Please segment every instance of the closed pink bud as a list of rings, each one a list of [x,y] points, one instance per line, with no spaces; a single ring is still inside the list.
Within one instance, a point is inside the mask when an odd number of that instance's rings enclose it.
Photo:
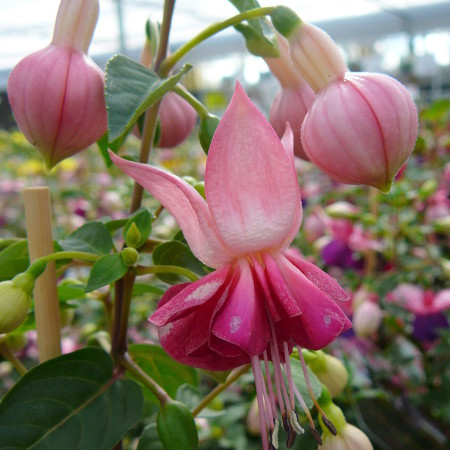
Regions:
[[[189,136],[196,124],[197,114],[193,107],[185,100],[173,92],[170,92],[163,97],[161,103],[159,113],[161,132],[158,146],[162,148],[172,148],[180,144]]]
[[[356,335],[360,337],[367,337],[373,335],[378,329],[381,323],[383,317],[383,313],[378,304],[370,300],[366,300],[355,309],[353,316],[353,327]]]
[[[306,83],[293,65],[289,53],[289,48],[286,39],[279,35],[278,38],[278,45],[280,54],[278,58],[264,58],[272,73],[280,82],[282,89],[276,96],[272,104],[270,112],[270,123],[280,138],[283,136],[286,129],[286,123],[289,123],[294,135],[294,151],[295,155],[305,160],[309,160],[303,148],[300,137],[300,131],[304,119],[315,98],[315,94],[311,87]]]
[[[359,73],[349,72],[337,46],[323,30],[302,22],[289,37],[289,42],[293,64],[302,76],[317,93],[317,97],[303,123],[301,137],[304,150],[311,161],[333,179],[348,184],[363,184],[372,186],[384,192],[388,192],[397,173],[412,152],[418,132],[418,115],[411,95],[403,85],[385,74]]]
[[[52,167],[60,161],[79,152],[95,142],[106,132],[107,122],[104,94],[104,76],[102,70],[86,55],[98,17],[98,0],[62,0],[58,12],[52,41],[49,46],[26,57],[17,64],[10,74],[7,87],[8,97],[18,125],[26,137],[41,153],[48,167]]]

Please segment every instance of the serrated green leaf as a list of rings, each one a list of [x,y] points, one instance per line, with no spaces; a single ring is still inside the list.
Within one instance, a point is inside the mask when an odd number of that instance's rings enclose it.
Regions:
[[[143,407],[143,398],[141,388],[131,380],[116,378],[113,373],[113,361],[107,353],[97,348],[84,348],[84,349],[53,359],[35,367],[25,374],[8,393],[0,404],[0,448],[20,450],[30,449],[37,450],[53,449],[76,450],[110,450],[142,415]]]
[[[202,262],[195,257],[187,245],[180,241],[174,240],[175,241],[166,242],[158,245],[153,252],[153,261],[155,265],[172,265],[186,268],[201,276],[205,275],[208,273]],[[181,281],[181,277],[175,274],[162,274],[156,274],[161,280],[169,284],[176,284]]]
[[[103,255],[107,253],[112,249],[113,245],[111,234],[103,223],[96,221],[85,224],[66,238],[59,242],[59,244],[63,250],[70,251],[82,251],[92,253],[99,255]]]
[[[142,113],[160,99],[168,92],[173,89],[183,76],[193,67],[187,64],[176,74],[168,78],[160,79],[156,73],[131,59],[122,55],[117,55],[110,59],[106,67],[105,95],[107,108],[108,122],[108,132],[109,146],[114,148],[123,136],[127,134]]]
[[[84,292],[90,292],[94,290],[110,284],[125,275],[128,269],[122,260],[120,254],[109,254],[98,259],[93,266]]]
[[[162,387],[164,388],[171,397],[175,397],[178,388],[185,383],[196,386],[198,383],[198,373],[194,368],[179,363],[172,358],[159,346],[148,344],[134,344],[129,346],[129,353],[135,362]],[[155,402],[159,403],[154,396],[149,394],[149,398]]]
[[[29,265],[28,249],[26,240],[15,242],[0,252],[0,281],[12,279],[16,275],[25,271]]]
[[[123,233],[124,239],[130,227],[134,222],[140,234],[140,239],[136,246],[137,249],[142,246],[146,242],[150,235],[152,230],[152,215],[147,208],[141,208],[132,215],[127,222],[124,229]]]

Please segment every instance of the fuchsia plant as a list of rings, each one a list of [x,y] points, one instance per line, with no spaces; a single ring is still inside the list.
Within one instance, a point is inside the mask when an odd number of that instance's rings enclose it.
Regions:
[[[264,450],[269,448],[269,441],[276,440],[277,404],[280,409],[286,431],[291,434],[302,432],[295,415],[294,395],[298,395],[290,376],[289,355],[294,345],[311,349],[323,348],[352,325],[334,301],[347,299],[346,293],[326,274],[310,263],[285,252],[298,230],[302,217],[300,194],[293,161],[292,134],[289,127],[281,142],[263,116],[251,102],[238,83],[234,96],[215,133],[208,155],[205,178],[206,201],[188,184],[181,179],[158,168],[123,160],[111,154],[113,161],[156,197],[176,218],[191,249],[200,260],[217,270],[198,281],[173,287],[167,291],[150,320],[158,327],[161,344],[177,361],[211,370],[226,370],[251,361],[257,387],[261,426],[270,434],[262,433]],[[268,366],[270,359],[274,368],[274,393]],[[288,397],[283,380],[282,368],[288,372]],[[265,362],[266,382],[261,371],[260,360]]]
[[[106,112],[104,96],[104,74],[87,54],[98,17],[98,0],[62,0],[58,12],[52,41],[49,46],[28,56],[18,63],[11,73],[8,82],[8,97],[17,123],[27,138],[41,153],[49,169],[60,161],[77,153],[94,143],[106,132]]]

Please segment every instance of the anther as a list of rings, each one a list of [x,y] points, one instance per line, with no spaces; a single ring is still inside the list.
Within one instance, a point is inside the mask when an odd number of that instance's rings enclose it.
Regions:
[[[288,419],[287,413],[288,412],[284,411],[282,413],[282,425],[284,430],[288,433],[290,433],[291,430],[290,425]]]
[[[335,436],[337,435],[337,431],[334,425],[326,416],[322,414],[322,420],[330,432],[332,434]]]
[[[321,437],[319,433],[315,427],[311,427],[310,430],[311,433],[314,438],[319,445],[323,445],[321,444],[323,443]]]
[[[274,419],[274,424],[273,428],[269,431],[269,441],[271,449],[278,449],[279,445],[278,435],[279,429],[279,423],[278,419]]]

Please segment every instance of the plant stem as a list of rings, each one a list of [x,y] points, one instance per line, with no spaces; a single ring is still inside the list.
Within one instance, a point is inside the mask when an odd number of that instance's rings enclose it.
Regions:
[[[43,262],[47,263],[51,261],[63,260],[68,259],[77,259],[85,261],[93,262],[97,261],[100,257],[100,255],[95,254],[87,252],[77,251],[62,251],[48,254],[33,261],[33,262],[28,269],[28,271],[33,271],[33,268],[38,265],[43,263]]]
[[[0,354],[2,354],[6,360],[8,360],[14,367],[19,373],[21,375],[25,374],[27,371],[26,367],[22,364],[22,363],[14,354],[6,343],[0,342]]]
[[[188,102],[194,108],[201,119],[210,114],[209,110],[195,97],[189,92],[181,86],[179,84],[172,90],[177,94]]]
[[[185,268],[177,266],[165,265],[159,265],[155,266],[148,266],[150,267],[139,266],[135,269],[137,275],[142,275],[158,273],[169,273],[181,275],[186,277],[192,281],[196,281],[200,278],[196,274]]]
[[[163,18],[161,26],[159,46],[155,62],[155,71],[158,72],[161,63],[166,57],[168,48],[168,44],[170,31],[174,8],[175,6],[175,0],[166,0],[164,3]]]
[[[167,402],[171,400],[171,398],[165,390],[154,380],[147,373],[143,371],[141,367],[135,363],[128,353],[116,355],[117,360],[120,365],[127,370],[133,375],[149,389],[158,399],[161,405],[163,405]]]
[[[207,407],[209,403],[229,386],[247,372],[252,365],[248,364],[237,368],[232,371],[227,378],[224,383],[217,385],[208,395],[204,397],[198,405],[192,410],[192,414],[195,418],[203,409]]]
[[[196,46],[208,38],[227,28],[238,24],[244,21],[259,18],[271,14],[276,7],[262,7],[249,10],[234,16],[224,21],[213,24],[205,29],[196,36],[186,43],[178,48],[175,52],[164,60],[159,67],[159,74],[166,77],[168,73],[181,58]]]

